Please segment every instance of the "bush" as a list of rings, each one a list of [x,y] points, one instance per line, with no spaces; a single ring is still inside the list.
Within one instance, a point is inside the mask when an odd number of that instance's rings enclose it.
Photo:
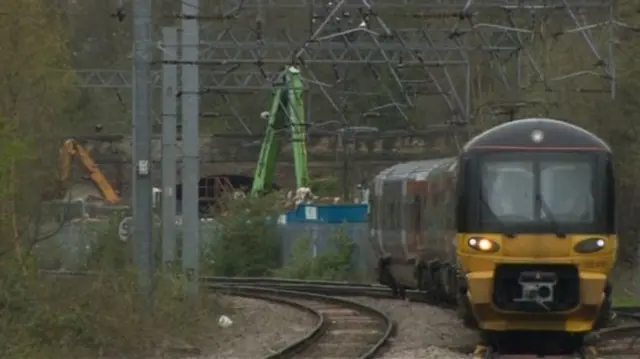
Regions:
[[[277,267],[280,260],[280,244],[278,235],[277,220],[282,211],[278,193],[262,197],[251,197],[227,201],[228,212],[218,218],[219,229],[216,240],[209,244],[205,244],[203,254],[202,273],[210,275],[227,276],[264,276]]]
[[[331,233],[327,248],[314,257],[311,240],[307,238],[300,238],[294,243],[291,261],[286,267],[281,268],[281,241],[277,225],[277,218],[282,213],[281,194],[276,193],[264,197],[236,199],[227,202],[228,213],[218,218],[218,234],[215,241],[205,246],[203,253],[202,273],[206,275],[227,276],[274,276],[305,279],[345,280],[351,276],[350,260],[355,246],[342,228]]]
[[[354,244],[348,237],[344,228],[341,228],[330,234],[327,248],[321,252],[314,254],[312,247],[312,240],[308,237],[301,238],[295,241],[292,253],[291,263],[284,267],[274,271],[274,275],[280,277],[315,280],[346,280],[352,278],[351,263],[351,259],[354,249]]]
[[[333,176],[326,177],[316,178],[310,181],[310,187],[313,194],[322,197],[331,197],[340,196],[342,191],[341,184],[338,178]]]
[[[88,256],[86,260],[84,269],[89,270],[121,270],[133,267],[133,241],[128,241],[124,242],[119,238],[118,231],[119,222],[126,216],[122,213],[113,213],[107,220],[103,230],[95,235],[95,242],[87,244],[88,249]]]
[[[184,282],[168,275],[158,275],[155,280],[154,307],[150,310],[140,294],[137,284],[137,274],[131,266],[131,244],[120,241],[115,230],[118,221],[114,219],[106,232],[99,234],[97,242],[91,248],[87,267],[98,273],[97,277],[65,278],[38,275],[37,259],[32,256],[26,264],[6,260],[0,263],[0,286],[2,293],[0,300],[0,327],[3,334],[0,357],[9,358],[94,357],[102,355],[116,356],[131,355],[157,355],[157,351],[169,347],[196,347],[207,337],[214,333],[217,315],[221,312],[216,300],[210,297],[210,293],[204,293],[198,298],[184,298]]]

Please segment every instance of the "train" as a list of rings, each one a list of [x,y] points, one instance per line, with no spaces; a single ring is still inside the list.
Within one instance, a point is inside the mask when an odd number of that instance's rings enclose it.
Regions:
[[[615,177],[612,151],[605,141],[584,129],[564,121],[542,118],[526,118],[501,124],[478,135],[465,144],[459,156],[402,163],[387,168],[374,177],[370,193],[370,239],[378,253],[376,273],[379,281],[401,296],[408,289],[419,290],[432,299],[454,305],[466,326],[479,330],[488,341],[510,332],[560,332],[578,338],[605,325],[610,317],[612,298],[611,272],[616,260],[617,242],[615,215]]]

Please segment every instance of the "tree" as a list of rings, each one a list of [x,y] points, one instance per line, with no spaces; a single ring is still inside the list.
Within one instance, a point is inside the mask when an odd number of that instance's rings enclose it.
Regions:
[[[69,72],[59,71],[68,68],[69,58],[66,35],[58,18],[58,14],[46,0],[5,0],[0,7],[0,253],[10,254],[24,266],[24,256],[39,235],[32,224],[39,211],[43,191],[55,185],[57,167],[50,164],[57,163],[57,155],[63,134],[68,130],[68,121],[64,115],[74,94],[72,77]]]

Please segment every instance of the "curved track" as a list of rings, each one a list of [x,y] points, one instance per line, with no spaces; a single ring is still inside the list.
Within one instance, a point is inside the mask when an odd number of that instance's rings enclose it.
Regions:
[[[629,308],[615,308],[616,318],[614,325],[596,332],[586,340],[592,346],[586,346],[572,356],[545,356],[545,358],[556,358],[561,359],[572,358],[591,359],[602,358],[637,359],[640,352],[640,308],[631,307]],[[333,296],[361,296],[390,299],[396,298],[387,287],[375,284],[364,284],[344,282],[297,280],[274,278],[245,278],[209,277],[204,279],[208,283],[223,283],[228,286],[242,285],[248,283],[265,288],[277,288],[281,290],[291,290],[309,293],[320,293]],[[536,357],[529,355],[503,355],[489,349],[485,352],[476,356],[477,358],[492,359],[522,359]],[[415,291],[407,291],[406,295],[408,299],[419,301],[426,301],[425,294]]]
[[[209,284],[208,287],[227,295],[249,297],[271,301],[296,307],[312,314],[318,318],[317,325],[307,334],[294,343],[267,357],[266,359],[276,359],[293,358],[298,356],[308,358],[326,358],[337,357],[367,359],[374,358],[393,333],[394,326],[392,320],[382,312],[368,306],[344,299],[320,294],[254,286],[226,284]],[[242,284],[253,284],[248,281]]]
[[[276,278],[224,277],[203,277],[202,281],[204,286],[231,295],[250,297],[277,302],[295,307],[313,314],[318,318],[318,324],[310,333],[283,350],[266,358],[271,359],[293,358],[298,355],[309,358],[338,357],[365,359],[373,359],[394,332],[393,321],[383,313],[373,308],[338,297],[343,296],[359,296],[389,299],[399,298],[393,295],[388,287],[376,284],[365,284],[346,282],[301,280]],[[544,358],[619,359],[639,358],[640,348],[640,308],[615,308],[616,318],[612,326],[594,333],[585,341],[594,346],[585,348],[572,356],[548,356]],[[475,354],[474,358],[493,359],[520,359],[536,357],[529,355],[502,355],[487,349],[487,352]],[[409,300],[422,301],[429,301],[423,292],[407,291],[406,296]],[[90,273],[46,272],[48,274],[68,276],[91,275]],[[597,346],[597,352],[592,349]]]

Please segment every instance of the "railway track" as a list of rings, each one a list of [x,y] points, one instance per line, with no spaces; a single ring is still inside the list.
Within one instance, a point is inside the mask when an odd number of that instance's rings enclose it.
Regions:
[[[614,326],[600,330],[585,341],[590,345],[585,345],[581,350],[571,355],[565,356],[560,355],[543,357],[549,359],[567,359],[571,358],[588,359],[640,359],[640,308],[615,308],[616,317]],[[243,285],[248,283],[266,288],[277,288],[285,290],[292,290],[310,293],[319,293],[334,296],[362,296],[389,299],[396,298],[387,287],[375,284],[365,284],[344,282],[299,280],[272,278],[246,278],[208,277],[203,280],[207,283],[222,283],[230,287]],[[485,352],[476,354],[475,358],[488,359],[524,359],[541,357],[536,355],[510,354],[504,354],[493,348],[486,348]],[[406,298],[411,300],[420,301],[426,300],[424,294],[416,291],[406,291]]]
[[[392,319],[373,308],[339,297],[346,296],[355,297],[359,296],[386,299],[397,299],[387,287],[376,284],[365,284],[346,282],[302,280],[258,277],[203,277],[202,281],[204,286],[229,295],[243,296],[272,301],[296,307],[317,317],[318,321],[316,328],[298,342],[264,359],[278,359],[293,358],[297,355],[309,358],[348,358],[371,359],[381,350],[394,331]],[[616,318],[613,326],[594,333],[585,342],[589,344],[571,356],[543,356],[548,359],[566,359],[570,358],[589,359],[640,359],[640,308],[615,308]],[[533,355],[502,354],[493,348],[487,348],[482,352],[475,353],[474,358],[483,359],[523,359],[540,357]],[[425,294],[415,291],[406,291],[406,298],[415,301],[426,301]],[[93,275],[91,273],[47,272],[57,276]]]
[[[528,359],[535,358],[558,359],[640,359],[640,308],[633,307],[625,308],[616,308],[616,318],[613,319],[614,324],[607,328],[595,332],[584,340],[585,344],[578,351],[570,355],[545,355],[545,356],[526,354],[508,354],[500,353],[498,349],[493,347],[481,348],[474,354],[474,358],[481,359]]]
[[[219,293],[235,296],[250,297],[274,302],[295,307],[312,314],[317,318],[317,324],[309,333],[294,343],[273,354],[264,359],[308,358],[346,358],[371,359],[375,357],[393,334],[394,326],[393,321],[385,314],[371,307],[341,298],[333,297],[321,294],[255,286],[243,286],[219,284],[208,284],[208,288],[217,289]]]

